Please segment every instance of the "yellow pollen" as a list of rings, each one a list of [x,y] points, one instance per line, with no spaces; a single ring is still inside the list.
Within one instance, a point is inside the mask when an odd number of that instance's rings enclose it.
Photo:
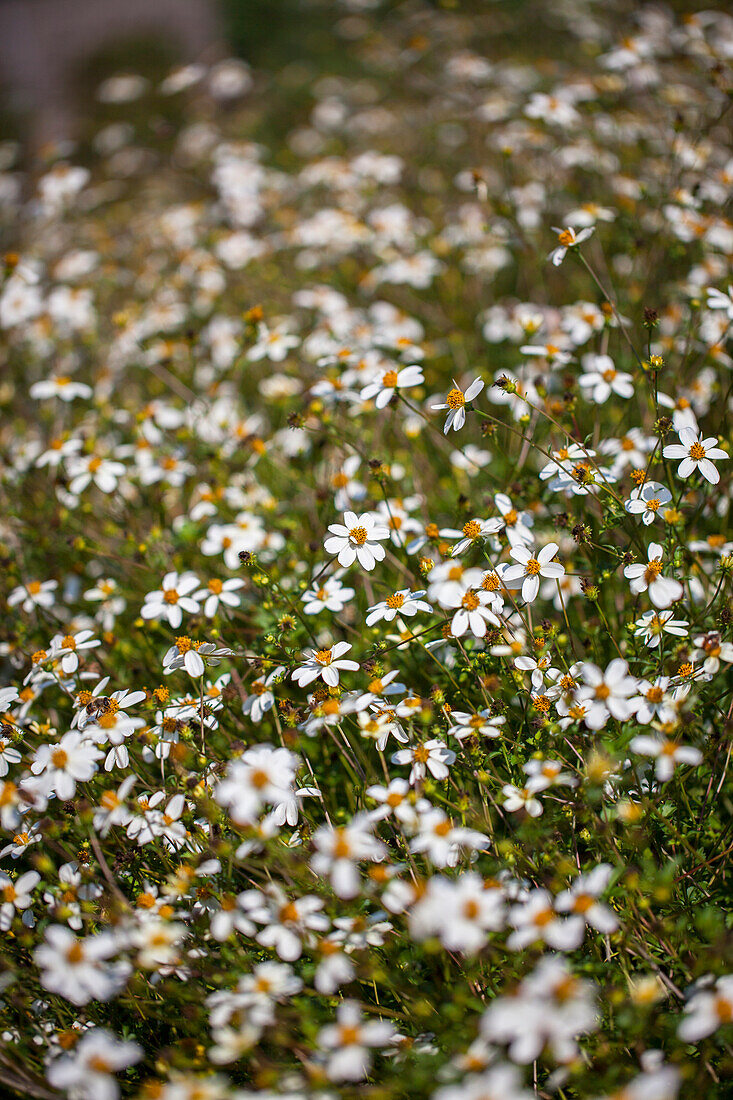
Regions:
[[[652,686],[646,693],[646,699],[652,703],[659,703],[663,700],[664,694],[663,689],[658,686]]]
[[[647,584],[653,583],[662,572],[663,565],[660,558],[650,560],[645,571],[644,578]]]
[[[450,409],[455,410],[462,408],[465,404],[465,398],[464,394],[460,389],[454,388],[447,394],[446,403]]]
[[[223,583],[219,578],[214,578],[209,581],[207,586],[210,592],[217,595],[221,593],[223,589]]]
[[[477,520],[471,520],[464,525],[462,530],[464,535],[468,538],[473,539],[480,538],[482,530],[481,525]]]
[[[62,646],[67,649],[76,650],[76,642],[74,636],[68,635],[63,637],[62,642]]]
[[[172,605],[177,604],[179,597],[178,592],[174,589],[167,589],[163,591],[163,597],[165,602]]]
[[[704,447],[698,442],[694,442],[690,448],[689,453],[690,458],[696,461],[699,461],[705,458],[706,452]]]
[[[314,654],[315,658],[321,665],[329,665],[333,659],[331,649],[323,649],[318,651]]]
[[[63,769],[68,762],[68,755],[63,749],[58,748],[51,753],[51,761],[54,767],[58,769]]]
[[[541,567],[539,561],[535,558],[530,558],[525,565],[525,571],[527,576],[535,576],[539,574]]]
[[[607,684],[603,683],[603,682],[595,687],[594,694],[595,698],[601,701],[605,701],[610,696],[611,692]]]
[[[393,388],[397,386],[398,374],[396,370],[390,370],[383,375],[382,384],[384,388]]]
[[[187,636],[180,636],[176,638],[175,644],[180,654],[186,654],[193,646],[192,640]]]
[[[387,607],[391,609],[398,609],[402,607],[404,603],[404,595],[401,593],[395,593],[395,594],[387,598],[386,603]]]
[[[417,745],[413,751],[413,757],[416,762],[421,763],[426,763],[429,758],[429,751],[422,745]]]
[[[360,546],[364,544],[367,541],[368,535],[367,529],[361,526],[353,527],[349,532],[349,538],[355,543]]]
[[[471,590],[465,594],[461,602],[462,607],[469,611],[474,611],[480,606],[480,600],[474,591]]]

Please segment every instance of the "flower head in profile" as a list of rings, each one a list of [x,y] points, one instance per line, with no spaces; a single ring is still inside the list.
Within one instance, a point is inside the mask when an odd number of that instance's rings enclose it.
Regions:
[[[448,392],[445,403],[430,406],[435,410],[449,410],[444,426],[443,433],[447,434],[451,429],[457,431],[461,429],[465,422],[465,407],[470,402],[481,392],[485,384],[482,379],[476,378],[465,391],[461,390],[457,383],[453,379],[453,388]]]
[[[560,266],[569,250],[576,248],[591,236],[596,226],[591,226],[581,229],[579,233],[572,227],[559,228],[552,226],[553,230],[557,233],[558,246],[548,255],[554,266]]]

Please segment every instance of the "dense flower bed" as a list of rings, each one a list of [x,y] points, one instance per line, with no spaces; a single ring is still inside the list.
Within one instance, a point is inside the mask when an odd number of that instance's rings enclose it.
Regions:
[[[239,60],[175,70],[158,83],[118,73],[98,89],[107,117],[84,144],[24,173],[5,144],[0,189],[7,254],[0,293],[3,613],[0,754],[0,1083],[16,1096],[196,1100],[251,1096],[525,1100],[532,1096],[667,1100],[731,1095],[733,1001],[730,918],[733,534],[730,529],[732,364],[730,73],[733,19],[715,10],[679,19],[657,6],[637,10],[634,23],[598,4],[482,5],[471,16],[414,3],[380,15],[354,2],[333,12],[343,71],[258,73]],[[293,124],[267,127],[281,96],[293,104]]]

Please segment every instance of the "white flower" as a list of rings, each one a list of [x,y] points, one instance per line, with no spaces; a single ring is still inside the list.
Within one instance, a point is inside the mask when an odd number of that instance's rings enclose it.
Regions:
[[[447,434],[451,428],[456,431],[461,429],[465,422],[465,405],[474,399],[482,390],[485,384],[482,379],[477,378],[468,386],[466,390],[462,391],[454,379],[453,384],[453,389],[447,394],[446,403],[430,406],[435,410],[449,410],[442,433]]]
[[[527,603],[534,601],[538,594],[540,585],[539,577],[557,579],[564,575],[565,569],[561,564],[552,560],[558,552],[558,544],[551,542],[535,554],[523,545],[515,545],[510,547],[510,554],[519,564],[510,566],[504,571],[502,579],[508,588],[521,588],[522,599]]]
[[[368,1048],[387,1046],[394,1034],[394,1028],[389,1022],[372,1020],[364,1024],[359,1006],[356,1002],[347,1000],[341,1003],[337,1010],[337,1022],[322,1029],[318,1037],[319,1045],[330,1052],[326,1068],[327,1077],[333,1081],[360,1081],[367,1075],[371,1066],[371,1057]]]
[[[257,340],[247,353],[247,358],[251,361],[258,361],[266,357],[271,361],[280,362],[286,358],[290,350],[298,346],[300,341],[297,336],[287,333],[281,325],[271,330],[264,323],[260,323],[258,327]]]
[[[165,619],[176,630],[181,624],[184,610],[189,613],[196,613],[201,609],[197,595],[193,595],[194,589],[198,589],[200,582],[198,577],[190,571],[179,575],[177,572],[169,572],[163,578],[160,588],[146,594],[143,606],[140,613],[143,619]]]
[[[630,590],[634,595],[647,591],[652,602],[659,609],[669,608],[671,604],[681,599],[684,592],[682,584],[673,578],[668,578],[661,575],[663,565],[662,561],[663,549],[661,545],[653,542],[648,547],[648,564],[630,564],[624,568],[624,576],[630,580]]]
[[[634,712],[634,705],[630,700],[638,691],[637,680],[628,674],[628,666],[626,661],[619,657],[611,661],[604,672],[595,664],[587,662],[582,665],[582,675],[585,682],[578,691],[578,701],[585,706],[584,721],[589,728],[594,730],[602,728],[608,720],[609,716],[621,721],[627,720]]]
[[[562,228],[552,227],[558,236],[559,246],[552,251],[549,256],[554,266],[559,266],[563,261],[569,249],[574,248],[578,246],[591,236],[594,231],[595,226],[583,228],[578,234],[573,227]]]
[[[640,735],[632,739],[629,748],[633,751],[656,759],[655,774],[660,781],[665,782],[671,778],[678,763],[696,766],[702,762],[703,757],[699,750],[691,746],[686,746],[663,737]]]
[[[324,609],[338,614],[355,595],[355,590],[342,585],[340,580],[341,572],[338,574],[328,578],[318,588],[314,585],[303,593],[302,599],[304,603],[304,614],[317,614]]]
[[[378,409],[384,408],[398,389],[420,385],[424,380],[422,369],[418,366],[414,365],[405,367],[399,370],[390,369],[381,373],[378,379],[370,383],[362,389],[360,396],[364,400],[375,398],[375,404]]]
[[[225,776],[216,786],[214,796],[217,802],[228,809],[233,821],[238,824],[252,824],[265,803],[279,804],[288,798],[295,781],[295,773],[300,762],[298,757],[285,748],[277,748],[265,743],[248,749],[241,756],[230,761]]]
[[[486,945],[487,932],[500,930],[504,925],[505,915],[504,894],[501,889],[487,885],[481,876],[474,872],[467,872],[452,880],[436,874],[429,879],[424,893],[409,912],[410,935],[417,941],[436,936],[447,951],[460,951],[464,955],[474,955]]]
[[[398,751],[391,758],[392,762],[399,765],[412,764],[409,780],[410,786],[424,779],[428,769],[435,779],[440,780],[447,778],[449,774],[449,766],[455,762],[456,754],[447,748],[443,742],[436,738]]]
[[[410,850],[414,853],[425,853],[436,867],[454,866],[460,857],[462,847],[474,851],[485,849],[488,842],[485,835],[477,831],[454,824],[441,808],[433,808],[420,815],[417,825],[417,834],[410,843]]]
[[[340,671],[357,671],[360,665],[355,661],[344,659],[343,655],[352,649],[352,645],[345,642],[338,642],[330,648],[325,648],[318,650],[305,650],[304,655],[307,661],[292,672],[291,678],[297,682],[300,687],[304,687],[320,677],[328,686],[336,686],[339,682]]]
[[[14,881],[4,872],[0,872],[0,931],[9,931],[17,911],[28,910],[31,904],[31,894],[40,881],[40,874],[35,871],[28,871]],[[25,919],[26,915],[24,912],[24,923],[30,923]],[[32,914],[30,915],[32,924]]]
[[[50,1063],[47,1072],[47,1079],[51,1085],[83,1100],[117,1100],[120,1094],[118,1085],[111,1074],[139,1062],[143,1054],[142,1048],[135,1042],[118,1040],[111,1032],[101,1028],[95,1028],[83,1035],[71,1054],[63,1055]]]
[[[45,929],[45,942],[35,950],[34,959],[41,972],[41,983],[46,990],[58,994],[78,1006],[84,1005],[93,1000],[109,1000],[123,987],[130,969],[129,964],[123,963],[112,965],[106,961],[119,950],[115,935],[107,932],[78,939],[70,929],[56,924]]]
[[[582,364],[584,372],[579,379],[579,384],[584,390],[588,390],[593,401],[599,404],[605,403],[612,394],[625,398],[633,396],[634,389],[632,376],[627,373],[617,371],[609,355],[586,354],[582,358]]]
[[[41,744],[36,751],[31,766],[32,775],[39,777],[39,786],[46,796],[54,791],[61,800],[68,800],[74,797],[77,782],[90,780],[98,768],[96,763],[103,754],[94,744],[78,731],[72,730],[65,734],[57,744]]]
[[[244,585],[244,581],[239,578],[230,578],[222,582],[219,578],[213,578],[207,582],[206,586],[193,593],[192,600],[203,602],[203,613],[208,618],[213,618],[218,612],[220,603],[227,607],[232,608],[240,606],[240,597],[236,594]]]
[[[507,939],[507,947],[511,950],[520,950],[541,939],[556,950],[573,950],[579,946],[584,936],[584,922],[582,918],[574,917],[563,919],[554,912],[552,896],[545,889],[534,889],[523,902],[513,907],[509,913],[509,922],[515,929]]]
[[[729,458],[728,453],[718,446],[716,437],[703,438],[702,433],[697,433],[690,427],[682,427],[678,432],[680,443],[666,446],[663,451],[664,458],[681,459],[677,471],[678,477],[687,478],[697,469],[710,484],[718,484],[720,477],[719,473],[711,460],[724,460]]]
[[[599,864],[588,874],[581,874],[573,882],[570,889],[559,894],[555,900],[555,908],[557,912],[566,912],[572,914],[602,933],[609,934],[618,929],[618,921],[609,908],[598,902],[598,898],[608,886],[613,870],[609,864]]]
[[[733,662],[733,643],[722,641],[720,634],[715,631],[711,631],[707,634],[694,638],[694,644],[696,648],[692,656],[693,663],[697,663],[700,657],[704,657],[702,668],[705,673],[713,675],[719,671],[721,661],[729,664]]]
[[[70,459],[68,465],[70,478],[69,490],[72,494],[77,495],[85,490],[92,482],[102,492],[108,494],[116,489],[119,478],[125,474],[125,468],[122,463],[94,455],[73,457]]]
[[[649,648],[654,648],[659,646],[665,633],[682,638],[688,634],[688,620],[674,619],[672,611],[658,611],[646,611],[635,623],[635,637],[642,637]]]
[[[733,286],[729,286],[727,293],[711,287],[707,289],[707,307],[714,310],[721,309],[726,311],[729,320],[733,322]]]
[[[255,722],[259,723],[263,717],[272,707],[274,703],[274,694],[270,689],[272,685],[285,671],[285,666],[278,666],[265,677],[254,681],[250,686],[250,694],[245,698],[242,708],[244,714],[248,716]]]
[[[368,608],[366,618],[366,625],[371,626],[380,621],[392,622],[398,614],[410,617],[415,615],[419,611],[432,611],[431,605],[421,598],[425,595],[425,590],[413,591],[407,588],[396,592],[385,600]]]
[[[163,662],[164,673],[168,674],[182,667],[194,678],[202,676],[207,665],[217,666],[224,657],[233,655],[233,651],[225,647],[217,647],[214,643],[193,641],[187,636],[177,637],[175,642],[164,655]]]
[[[311,867],[316,874],[329,877],[334,892],[341,898],[349,899],[358,895],[361,884],[356,864],[361,860],[380,861],[387,855],[387,848],[371,832],[373,824],[368,814],[358,814],[347,825],[334,827],[330,825],[321,825],[313,835],[313,843],[317,851],[311,860]]]
[[[79,664],[78,652],[98,647],[101,642],[93,637],[93,631],[88,629],[77,633],[63,636],[59,634],[53,637],[50,644],[49,660],[60,658],[61,669],[65,675],[70,675],[77,671]]]
[[[704,978],[694,990],[685,1007],[685,1017],[678,1026],[678,1035],[685,1042],[695,1043],[709,1035],[725,1024],[729,1024],[733,1018],[733,975],[720,976],[712,985],[706,987]]]
[[[10,592],[7,598],[8,607],[13,607],[20,603],[24,612],[30,612],[36,607],[48,608],[53,606],[55,598],[53,594],[58,586],[58,582],[54,580],[44,581],[45,582],[33,581],[17,587]]]
[[[598,1019],[591,983],[575,978],[561,958],[550,955],[542,958],[533,972],[522,981],[515,995],[495,998],[481,1019],[481,1033],[488,1041],[509,1044],[509,1056],[520,1065],[529,1064],[538,1058],[544,1047],[548,1045],[555,1060],[565,1064],[578,1056],[577,1037],[598,1027]]]
[[[625,502],[624,506],[627,512],[634,515],[640,515],[644,524],[648,525],[653,522],[661,509],[672,500],[672,495],[668,489],[660,483],[653,481],[648,481],[632,490],[629,497]]]
[[[463,636],[469,629],[477,639],[484,637],[490,624],[497,627],[502,624],[493,610],[503,607],[502,599],[495,594],[483,589],[469,589],[462,597],[460,606],[453,616],[450,626],[452,635],[457,638]]]
[[[499,532],[504,525],[501,519],[491,518],[483,520],[474,517],[464,525],[461,531],[445,528],[440,530],[440,537],[459,538],[459,542],[454,545],[451,551],[451,557],[457,557],[464,553],[468,547],[478,544],[483,540]]]
[[[344,524],[331,524],[328,528],[333,537],[325,539],[324,547],[327,553],[337,554],[340,566],[348,568],[356,559],[365,570],[372,570],[377,562],[384,559],[386,552],[380,541],[389,538],[389,528],[378,523],[374,516],[369,513],[358,514],[347,510],[344,514]]]
[[[451,723],[448,732],[460,741],[469,736],[478,736],[494,738],[499,737],[503,731],[499,728],[507,722],[505,717],[491,714],[490,710],[485,709],[475,713],[451,710],[449,717]]]
[[[543,807],[540,801],[535,796],[535,790],[529,787],[519,788],[512,784],[505,784],[502,788],[504,799],[503,807],[510,812],[516,812],[523,809],[532,817],[540,817],[543,812]]]
[[[69,402],[77,397],[86,398],[91,397],[93,392],[90,386],[75,381],[68,376],[56,375],[32,384],[29,392],[31,397],[37,399],[44,399],[52,397],[59,397],[62,401]]]
[[[521,1073],[516,1067],[504,1064],[498,1064],[481,1073],[472,1073],[459,1084],[444,1086],[432,1094],[431,1100],[482,1100],[533,1100],[535,1093],[529,1091],[523,1087]],[[467,1053],[466,1059],[468,1067],[473,1071],[475,1064],[475,1056],[473,1046]]]

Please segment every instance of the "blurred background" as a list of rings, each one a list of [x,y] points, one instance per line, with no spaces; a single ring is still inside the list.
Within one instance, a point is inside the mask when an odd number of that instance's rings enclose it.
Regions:
[[[82,136],[89,116],[96,109],[93,91],[108,74],[129,72],[154,82],[178,63],[211,61],[235,54],[254,66],[278,66],[320,50],[334,15],[331,5],[313,0],[89,0],[0,0],[0,138],[13,138],[32,148]],[[108,88],[107,105],[134,99],[134,86]],[[374,6],[357,2],[356,7]]]
[[[360,38],[366,21],[388,20],[397,8],[402,18],[413,9],[442,9],[459,17],[485,17],[489,6],[507,13],[493,25],[496,38],[507,28],[521,31],[521,40],[506,44],[527,57],[552,34],[552,9],[574,7],[580,16],[597,8],[596,0],[505,0],[500,6],[484,0],[197,0],[0,0],[0,138],[20,141],[27,152],[80,136],[114,105],[137,98],[141,79],[154,83],[177,63],[214,61],[234,54],[256,69],[279,72],[291,65],[294,86],[326,72],[354,75],[348,41]],[[107,75],[136,73],[139,85],[112,84],[101,98],[94,91]],[[670,0],[659,7],[680,12],[696,10],[703,5],[686,0]],[[618,15],[634,13],[634,0],[611,0]],[[298,96],[283,102],[284,110],[297,107]],[[535,33],[526,36],[526,26],[534,26]],[[713,1],[710,7],[726,7]]]

